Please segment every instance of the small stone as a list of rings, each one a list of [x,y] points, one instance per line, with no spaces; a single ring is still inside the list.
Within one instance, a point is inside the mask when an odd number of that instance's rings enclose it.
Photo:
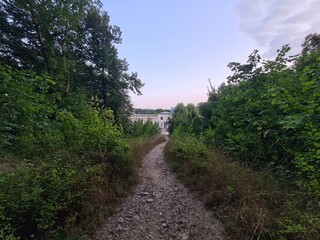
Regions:
[[[140,219],[141,218],[137,215],[136,214],[133,218],[135,221],[139,221]]]
[[[189,235],[186,233],[180,233],[179,236],[181,240],[185,240],[189,239]]]
[[[123,218],[119,218],[118,221],[120,223],[124,223],[124,219]]]
[[[165,223],[162,223],[161,226],[165,228],[169,226]]]
[[[119,230],[120,232],[123,228],[119,225],[117,227],[118,232]]]
[[[149,192],[142,192],[141,195],[149,195]]]
[[[150,198],[148,200],[147,198],[147,203],[151,203],[154,202],[154,199]]]

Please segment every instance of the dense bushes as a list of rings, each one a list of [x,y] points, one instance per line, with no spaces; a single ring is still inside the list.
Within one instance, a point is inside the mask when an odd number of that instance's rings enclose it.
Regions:
[[[320,175],[316,169],[319,169],[319,148],[318,144],[320,128],[319,115],[319,104],[320,80],[319,76],[320,60],[318,55],[313,55],[313,63],[303,67],[302,71],[297,71],[296,66],[303,60],[304,56],[297,60],[297,64],[291,67],[284,66],[280,69],[276,68],[280,61],[280,56],[274,61],[269,61],[263,64],[263,69],[257,69],[249,80],[229,85],[218,95],[215,108],[211,118],[214,134],[214,140],[216,144],[221,145],[239,156],[252,166],[259,167],[270,166],[281,174],[294,179],[298,185],[311,194],[319,195],[320,191],[319,184]]]
[[[6,164],[2,162],[0,174],[0,239],[51,239],[56,235],[62,239],[66,239],[84,232],[89,232],[96,227],[108,211],[112,210],[115,201],[129,192],[130,186],[137,181],[137,173],[143,156],[156,145],[164,141],[164,136],[158,136],[130,143],[130,163],[121,161],[121,157],[116,158],[121,162],[114,164],[108,164],[107,160],[100,157],[98,162],[95,157],[91,158],[72,154],[67,151],[53,159],[48,159],[44,161],[24,161],[4,168]],[[128,151],[123,151],[128,154]]]
[[[168,162],[170,167],[187,186],[193,190],[206,206],[214,210],[215,215],[221,220],[226,231],[227,239],[309,239],[316,240],[320,230],[320,223],[319,212],[314,199],[310,199],[302,192],[292,187],[290,183],[286,182],[282,182],[267,169],[258,172],[246,167],[219,150],[206,147],[202,141],[205,138],[200,138],[192,137],[190,134],[182,133],[177,128],[173,133],[171,138],[165,149],[165,157]]]
[[[181,144],[187,149],[191,147],[187,144],[191,141],[195,144],[204,146],[202,142],[195,138],[189,137],[188,143],[185,142],[185,137],[175,134],[165,148],[165,155],[170,167],[188,187],[192,189],[196,194],[204,203],[208,207],[214,210],[215,214],[223,224],[226,232],[227,239],[255,239],[265,237],[275,224],[276,219],[272,210],[276,200],[277,194],[274,193],[275,185],[271,186],[271,181],[261,174],[259,175],[234,162],[230,161],[225,155],[216,150],[215,151],[205,148],[206,154],[193,159],[194,154],[182,156],[180,152]],[[270,198],[274,198],[275,201],[269,202]],[[187,150],[190,152],[194,150]]]
[[[51,238],[54,233],[58,230],[78,224],[85,219],[86,215],[93,212],[91,200],[98,191],[97,186],[104,180],[104,165],[99,165],[91,166],[85,163],[66,163],[61,159],[57,159],[49,162],[37,164],[31,163],[25,163],[21,164],[15,169],[9,172],[5,172],[1,171],[0,176],[1,182],[0,187],[1,191],[0,200],[1,209],[0,213],[1,219],[1,226],[0,235],[2,239],[11,236],[26,238]]]
[[[9,149],[13,150],[17,148],[16,144],[17,144],[16,138],[17,136],[21,137],[28,132],[45,131],[45,129],[48,125],[49,118],[51,117],[56,107],[54,98],[54,94],[48,94],[49,88],[56,84],[52,79],[46,76],[38,76],[34,73],[29,71],[22,71],[14,69],[7,65],[0,63],[0,114],[0,146],[2,150]]]
[[[52,92],[51,87],[56,83],[47,76],[39,76],[32,72],[17,70],[5,65],[0,65],[0,101],[1,105],[0,114],[0,220],[0,239],[28,239],[32,238],[41,239],[49,239],[58,234],[74,235],[77,228],[90,229],[89,220],[95,225],[99,220],[99,215],[109,208],[111,203],[122,194],[128,191],[128,186],[136,181],[136,177],[131,150],[120,126],[115,122],[112,110],[104,110],[94,107],[81,92],[65,96]],[[155,131],[148,131],[149,135]]]
[[[132,122],[127,130],[127,136],[132,137],[145,137],[152,136],[159,133],[160,131],[159,124],[157,123],[153,123],[149,118],[145,123],[141,120],[134,121]]]
[[[0,181],[1,193],[0,197],[1,207],[1,231],[4,236],[20,236],[27,239],[32,236],[36,238],[49,237],[60,228],[65,229],[79,224],[103,206],[111,196],[106,196],[99,199],[100,192],[108,191],[115,195],[123,183],[113,182],[114,175],[121,179],[125,184],[129,184],[132,180],[132,165],[128,146],[122,134],[117,128],[112,119],[112,112],[105,111],[101,113],[88,109],[83,119],[77,119],[71,113],[64,110],[57,113],[56,119],[50,123],[51,132],[42,134],[38,130],[36,135],[33,131],[18,138],[21,156],[27,157],[27,160],[20,160],[15,167],[9,170],[1,170]],[[4,156],[2,165],[8,164]]]
[[[80,229],[85,231],[93,228],[107,209],[112,208],[113,201],[125,193],[136,179],[133,154],[123,131],[125,124],[129,123],[129,115],[133,111],[129,91],[140,94],[143,84],[136,73],[128,73],[128,62],[118,57],[116,45],[121,42],[121,32],[119,27],[110,25],[109,16],[103,9],[100,2],[88,0],[63,2],[55,1],[38,2],[6,1],[0,4],[1,27],[0,46],[0,239],[52,239],[57,235],[62,239],[68,239]],[[149,129],[148,134],[155,133]]]
[[[267,188],[261,191],[262,186],[253,179],[260,179],[253,176],[252,184],[257,187],[251,195],[263,195],[268,197],[259,198],[270,214],[272,224],[262,228],[261,236],[282,239],[313,239],[319,235],[320,209],[320,174],[319,169],[320,147],[319,143],[320,123],[320,53],[319,48],[314,48],[306,54],[294,58],[286,57],[289,47],[284,45],[274,60],[261,61],[258,51],[254,51],[250,56],[246,64],[231,62],[229,66],[233,72],[232,76],[228,77],[228,85],[223,84],[217,89],[211,88],[207,102],[199,105],[196,110],[191,110],[197,114],[191,116],[187,108],[180,104],[176,106],[177,111],[173,115],[171,132],[173,133],[172,152],[173,158],[181,159],[181,151],[177,147],[184,143],[175,137],[182,127],[190,136],[195,136],[197,140],[192,141],[202,141],[210,148],[214,147],[225,150],[242,164],[259,173],[267,171],[275,178],[275,185],[281,185],[281,188]],[[219,192],[219,186],[215,186],[209,189],[210,198],[215,199],[220,195],[226,200],[235,188],[236,182],[228,181],[223,184],[227,192]],[[203,185],[203,177],[197,175],[197,171],[183,170],[192,179],[198,178],[195,185]],[[185,152],[185,161],[176,161],[177,165],[181,164],[188,167],[195,167],[187,162],[193,157],[193,151]],[[241,184],[241,176],[232,170],[228,179],[236,178]],[[208,174],[209,179],[215,180],[210,167],[204,171],[204,175]],[[248,199],[243,195],[235,198],[235,206],[244,199],[248,203]],[[227,169],[223,169],[222,175],[227,176]],[[219,162],[213,161],[218,169]],[[227,164],[228,168],[233,169],[233,165]],[[265,185],[269,185],[267,180],[263,180]],[[250,230],[247,234],[255,236]],[[233,214],[234,219],[239,215]],[[242,215],[244,220],[248,216]],[[281,207],[275,206],[281,203]],[[247,184],[248,180],[242,183]]]

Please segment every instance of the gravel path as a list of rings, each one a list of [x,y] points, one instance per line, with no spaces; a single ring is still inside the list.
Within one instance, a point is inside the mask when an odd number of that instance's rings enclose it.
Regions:
[[[98,240],[120,239],[129,240],[142,240],[146,239],[155,240],[159,239],[172,240],[206,240],[223,239],[223,230],[218,221],[214,219],[210,212],[204,209],[203,205],[198,200],[194,199],[190,192],[179,182],[169,170],[167,165],[163,160],[163,149],[166,142],[156,146],[144,159],[143,164],[140,170],[140,182],[137,186],[133,194],[125,200],[121,208],[115,214],[108,218],[100,230],[94,235],[93,239]]]

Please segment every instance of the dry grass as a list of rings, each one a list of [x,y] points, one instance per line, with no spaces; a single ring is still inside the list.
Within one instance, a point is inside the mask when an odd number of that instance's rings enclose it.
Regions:
[[[177,159],[171,148],[171,142],[169,142],[165,150],[165,156],[171,167],[185,184],[194,191],[197,196],[201,199],[208,208],[213,209],[217,217],[221,220],[230,239],[269,239],[269,232],[277,227],[275,215],[278,214],[277,204],[281,202],[281,192],[276,181],[271,176],[268,172],[258,173],[250,170],[231,160],[223,154],[218,151],[209,151],[206,161],[206,169],[190,169],[190,167],[196,168],[196,165],[188,163],[188,160]]]
[[[165,141],[166,141],[166,137],[163,135],[158,134],[154,136],[147,139],[143,138],[139,139],[135,138],[130,140],[130,146],[132,154],[134,172],[137,174],[138,170],[140,167],[144,156],[157,145]]]
[[[108,215],[112,214],[122,201],[122,199],[128,195],[138,181],[138,171],[141,165],[144,156],[157,145],[167,140],[162,134],[147,138],[135,138],[129,140],[129,146],[131,150],[132,164],[128,169],[122,169],[121,172],[114,172],[114,170],[105,165],[101,167],[102,171],[102,175],[96,178],[94,183],[95,189],[91,197],[90,206],[88,206],[91,213],[87,220],[83,222],[79,227],[80,233],[84,228],[88,233],[93,232],[95,228],[101,224]],[[90,209],[94,209],[94,211],[90,210]],[[72,235],[78,235],[73,233]]]

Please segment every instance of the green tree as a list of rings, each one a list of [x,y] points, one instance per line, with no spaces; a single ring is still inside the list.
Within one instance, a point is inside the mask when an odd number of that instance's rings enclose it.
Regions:
[[[128,64],[125,59],[120,59],[115,45],[121,43],[121,32],[119,27],[110,25],[108,13],[101,10],[102,6],[99,1],[87,0],[68,1],[38,0],[5,0],[0,5],[0,24],[1,28],[0,49],[0,59],[10,65],[26,69],[31,69],[40,74],[47,73],[58,83],[51,91],[64,92],[67,99],[71,92],[88,90],[88,99],[95,97],[99,99],[100,107],[113,109],[118,122],[124,122],[132,110],[129,93],[131,91],[137,94],[141,94],[142,83],[137,73],[128,73]],[[65,102],[71,102],[63,98],[61,105],[66,108]]]
[[[320,34],[314,33],[306,36],[304,41],[302,45],[302,50],[301,54],[304,55],[308,55],[313,52],[318,51],[320,51]]]

